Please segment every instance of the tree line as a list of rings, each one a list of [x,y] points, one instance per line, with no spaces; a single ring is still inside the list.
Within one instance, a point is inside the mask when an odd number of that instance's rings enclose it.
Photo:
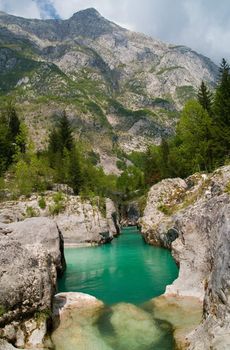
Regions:
[[[145,176],[145,184],[152,184],[164,178],[179,176],[183,178],[193,173],[202,171],[205,172],[210,172],[219,166],[229,163],[230,159],[230,68],[228,63],[223,59],[219,69],[219,76],[216,90],[212,93],[208,88],[204,82],[202,82],[197,95],[197,99],[188,101],[183,108],[176,130],[175,136],[167,140],[163,138],[160,146],[150,146],[144,157],[145,159],[143,169]]]
[[[30,138],[25,124],[20,121],[13,103],[9,103],[2,111],[0,118],[0,187],[5,187],[16,196],[23,194],[28,195],[35,191],[39,192],[51,189],[54,183],[66,184],[73,188],[75,194],[90,196],[110,196],[117,193],[126,198],[138,196],[145,191],[148,187],[164,178],[178,176],[183,178],[195,172],[209,172],[222,165],[229,163],[230,157],[230,67],[224,59],[220,65],[218,83],[215,91],[211,92],[204,82],[202,82],[197,95],[197,99],[188,101],[184,107],[177,125],[175,135],[168,139],[163,139],[159,146],[151,145],[145,153],[135,152],[131,155],[124,155],[124,159],[129,158],[133,165],[126,166],[125,161],[118,161],[119,165],[123,172],[120,177],[105,174],[102,168],[95,164],[95,157],[91,157],[79,141],[74,139],[74,131],[65,111],[50,131],[47,148],[37,153]]]

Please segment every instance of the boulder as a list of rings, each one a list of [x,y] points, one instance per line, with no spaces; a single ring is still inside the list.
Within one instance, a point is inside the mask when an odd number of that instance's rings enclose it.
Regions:
[[[136,350],[150,348],[150,346],[156,345],[159,341],[162,335],[161,331],[156,322],[151,315],[147,312],[143,310],[132,304],[121,303],[116,305],[112,309],[113,313],[111,317],[111,323],[114,329],[117,339],[118,348],[130,350]]]
[[[54,320],[54,325],[55,329],[52,335],[52,339],[56,350],[70,350],[77,349],[82,350],[86,349],[103,350],[113,350],[103,339],[96,325],[95,324],[102,312],[104,307],[103,303],[92,296],[81,293],[60,293],[55,296],[54,303],[54,310],[53,314]]]
[[[33,347],[43,344],[46,336],[47,327],[47,321],[51,312],[52,300],[56,290],[57,275],[62,273],[65,267],[65,262],[63,252],[63,241],[61,233],[55,222],[47,218],[32,218],[24,221],[11,224],[0,224],[0,324],[1,328],[0,333],[0,337],[9,339],[12,344],[24,348],[24,346]]]

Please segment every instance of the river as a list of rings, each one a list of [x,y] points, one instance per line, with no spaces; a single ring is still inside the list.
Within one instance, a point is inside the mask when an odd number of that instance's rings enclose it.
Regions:
[[[67,263],[67,269],[63,277],[59,281],[59,292],[80,292],[90,294],[103,301],[106,305],[104,313],[97,322],[96,326],[106,344],[109,344],[109,349],[124,350],[130,349],[147,350],[170,350],[174,349],[171,326],[159,320],[153,320],[152,316],[145,306],[149,299],[156,297],[164,293],[166,285],[171,284],[178,275],[178,269],[173,258],[168,250],[147,245],[143,240],[136,227],[130,227],[123,229],[120,237],[114,240],[109,244],[97,247],[83,248],[69,248],[65,249],[65,255]],[[115,320],[118,320],[118,327],[130,329],[131,333],[127,332],[121,336],[120,331],[116,329],[117,325]],[[153,336],[156,327],[160,329],[161,335],[159,339],[159,331],[157,334],[158,339],[156,342]],[[75,348],[81,350],[85,349],[79,343]],[[92,350],[100,350],[100,347],[95,344]],[[141,341],[141,333],[146,334]],[[137,338],[137,328],[140,335]]]

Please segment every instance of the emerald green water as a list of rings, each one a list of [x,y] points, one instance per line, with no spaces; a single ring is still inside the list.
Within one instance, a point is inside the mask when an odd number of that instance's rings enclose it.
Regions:
[[[114,239],[111,244],[103,245],[99,247],[81,248],[73,248],[65,249],[65,254],[67,265],[67,270],[63,277],[59,282],[59,292],[83,292],[94,296],[109,305],[121,302],[136,304],[140,304],[152,298],[164,293],[166,285],[171,284],[178,274],[178,269],[169,251],[165,249],[153,247],[145,244],[138,230],[135,228],[126,228],[122,230],[122,234],[118,239]]]
[[[106,303],[101,309],[90,314],[89,310],[70,309],[68,316],[53,333],[52,338],[56,350],[173,350],[175,346],[172,325],[165,320],[155,319],[153,309],[147,301],[152,298],[164,293],[166,285],[171,283],[178,276],[178,269],[169,251],[161,248],[155,248],[144,243],[141,236],[136,228],[127,228],[122,230],[122,234],[118,239],[114,239],[112,243],[98,247],[84,248],[74,248],[64,249],[67,263],[67,269],[65,274],[59,282],[59,292],[81,292],[90,294]]]

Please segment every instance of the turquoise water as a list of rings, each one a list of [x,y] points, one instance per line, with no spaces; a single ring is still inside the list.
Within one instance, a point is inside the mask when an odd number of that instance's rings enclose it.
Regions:
[[[113,240],[111,244],[103,245],[99,247],[81,248],[71,248],[65,249],[65,254],[67,265],[67,269],[63,277],[59,282],[59,292],[82,292],[92,295],[101,300],[108,305],[123,302],[130,303],[138,305],[152,298],[164,293],[166,285],[171,284],[178,274],[178,269],[169,251],[162,248],[153,247],[145,244],[139,232],[136,228],[124,228],[119,238]]]

